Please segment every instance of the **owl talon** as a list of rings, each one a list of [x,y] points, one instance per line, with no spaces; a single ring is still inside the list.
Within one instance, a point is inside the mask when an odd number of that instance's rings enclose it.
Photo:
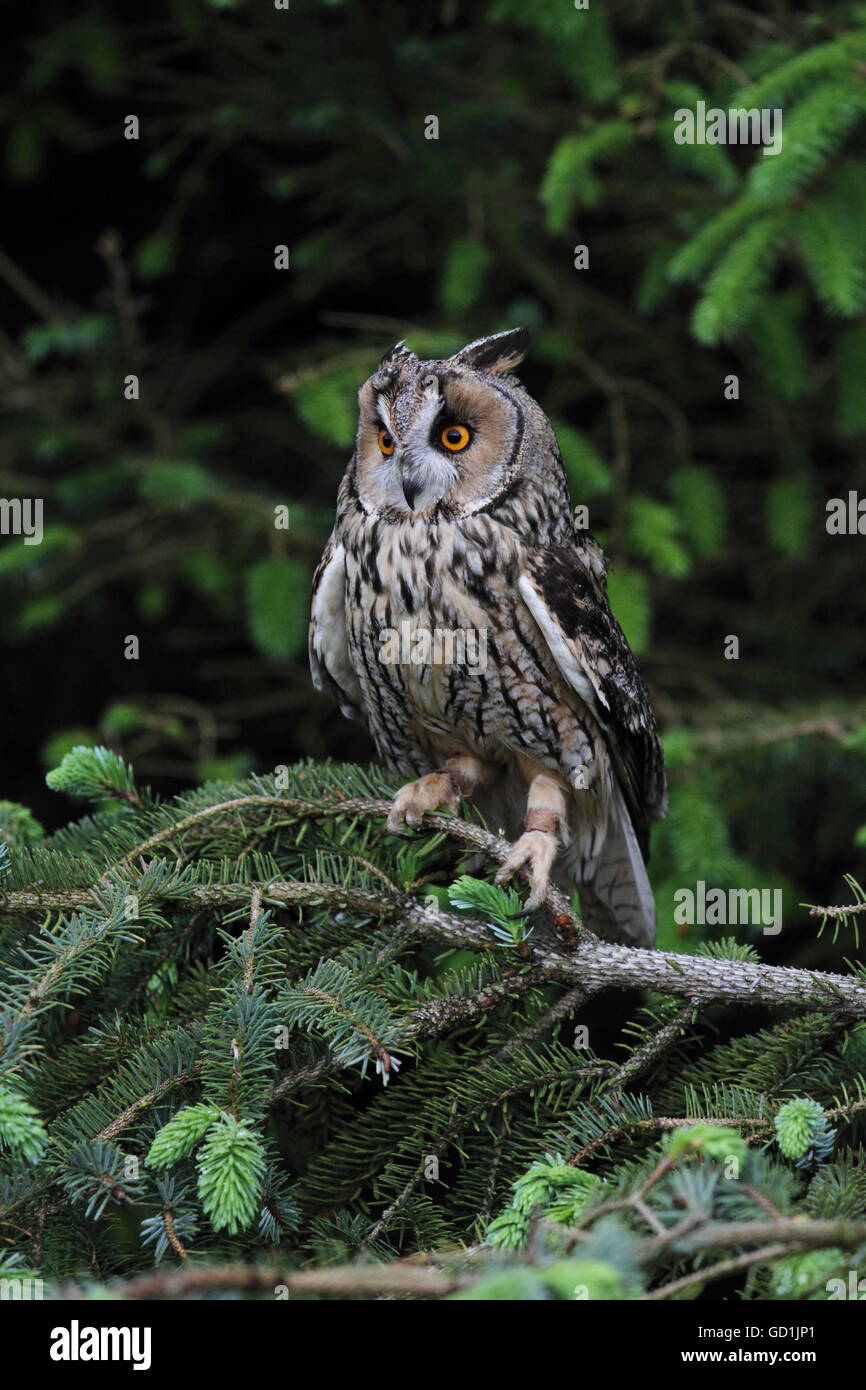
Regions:
[[[424,814],[444,807],[455,815],[459,814],[459,799],[450,776],[446,773],[430,773],[404,786],[395,795],[387,821],[387,831],[400,834],[404,827],[414,828],[419,826]]]
[[[508,856],[495,876],[495,883],[502,883],[509,879],[521,869],[527,868],[531,890],[525,906],[525,912],[531,913],[541,906],[548,887],[550,873],[558,848],[555,835],[542,830],[530,830],[523,833],[512,847]]]

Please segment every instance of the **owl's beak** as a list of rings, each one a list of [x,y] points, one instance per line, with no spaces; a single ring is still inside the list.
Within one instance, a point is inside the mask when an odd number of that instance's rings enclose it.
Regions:
[[[413,469],[411,457],[403,453],[398,464],[398,469],[400,485],[407,504],[410,510],[414,510],[416,500],[423,487],[423,481]]]
[[[421,481],[410,476],[403,476],[401,479],[401,487],[408,506],[410,510],[414,510],[415,501],[421,489]]]

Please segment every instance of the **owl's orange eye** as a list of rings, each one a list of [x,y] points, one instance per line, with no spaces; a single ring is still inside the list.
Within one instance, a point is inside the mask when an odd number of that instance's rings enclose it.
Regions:
[[[395,442],[392,436],[386,429],[383,428],[378,431],[377,439],[379,448],[384,455],[389,456],[394,453]]]
[[[440,439],[443,446],[450,451],[455,452],[463,450],[469,443],[471,438],[471,431],[464,425],[452,425],[445,428],[440,435]]]

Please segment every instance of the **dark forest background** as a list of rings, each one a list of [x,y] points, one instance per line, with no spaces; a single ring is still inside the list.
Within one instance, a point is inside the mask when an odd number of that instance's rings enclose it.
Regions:
[[[678,941],[670,916],[673,887],[696,881],[785,889],[785,962],[836,959],[797,904],[845,898],[844,873],[861,873],[866,702],[862,537],[826,534],[826,500],[866,486],[866,273],[864,148],[866,7],[854,4],[608,3],[577,14],[560,3],[366,4],[295,0],[287,12],[261,0],[174,0],[142,6],[49,0],[28,13],[5,13],[0,138],[6,193],[0,240],[0,496],[45,498],[44,543],[0,542],[0,625],[3,637],[2,797],[26,804],[49,829],[68,819],[69,804],[46,788],[43,775],[75,743],[108,743],[163,793],[308,757],[370,758],[368,739],[311,689],[305,651],[309,589],[353,438],[356,388],[397,338],[432,356],[516,323],[532,329],[533,349],[520,375],[555,423],[575,495],[613,559],[612,600],[645,669],[667,738],[673,786],[671,816],[657,833],[654,867],[663,944]],[[676,146],[672,111],[700,99],[722,106],[782,105],[786,146],[775,159],[751,147]],[[123,399],[127,374],[140,376],[141,401]],[[277,504],[290,506],[289,531],[273,527]],[[140,660],[124,659],[126,635],[139,635]],[[740,637],[740,660],[724,659],[726,635]],[[574,269],[574,247],[588,246],[589,269]],[[289,247],[290,269],[274,269],[276,246]],[[139,117],[140,139],[123,138],[128,115]],[[739,400],[724,398],[728,374],[739,377]],[[429,115],[439,117],[439,139],[424,138]]]

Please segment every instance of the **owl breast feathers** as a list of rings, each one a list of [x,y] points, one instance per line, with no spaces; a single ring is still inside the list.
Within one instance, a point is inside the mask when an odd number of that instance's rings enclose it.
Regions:
[[[654,903],[645,868],[650,821],[667,809],[663,754],[646,686],[607,600],[604,556],[587,531],[577,529],[557,443],[545,414],[511,373],[525,355],[526,333],[517,329],[469,344],[446,361],[422,360],[399,343],[360,390],[356,448],[340,487],[335,525],[314,580],[309,656],[315,685],[332,693],[345,715],[365,720],[380,757],[391,771],[411,779],[395,797],[389,827],[415,825],[424,811],[443,805],[456,809],[460,794],[476,802],[488,824],[516,842],[500,879],[522,868],[530,872],[530,907],[541,899],[550,875],[564,888],[577,887],[586,924],[609,939],[651,946],[655,931]]]

